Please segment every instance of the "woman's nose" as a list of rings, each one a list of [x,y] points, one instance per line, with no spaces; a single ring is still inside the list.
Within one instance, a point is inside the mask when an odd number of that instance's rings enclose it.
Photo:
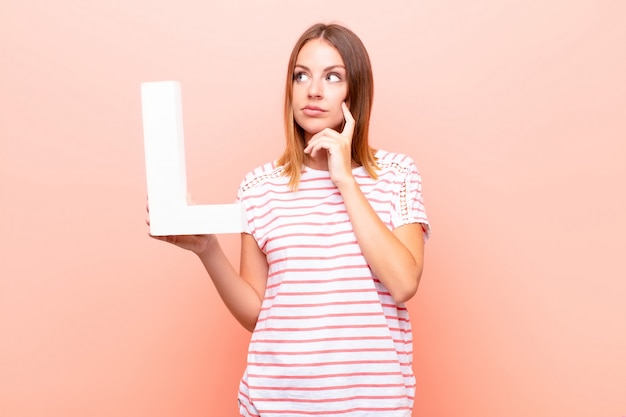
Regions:
[[[323,93],[323,89],[322,80],[312,79],[309,85],[308,92],[308,96],[317,98],[322,97]]]

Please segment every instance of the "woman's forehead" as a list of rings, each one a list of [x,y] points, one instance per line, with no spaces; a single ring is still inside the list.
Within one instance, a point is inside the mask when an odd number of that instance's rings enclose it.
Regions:
[[[318,64],[326,66],[333,65],[344,65],[344,62],[338,50],[323,38],[316,38],[305,43],[300,50],[296,59],[296,65],[302,65],[307,66],[315,64]]]

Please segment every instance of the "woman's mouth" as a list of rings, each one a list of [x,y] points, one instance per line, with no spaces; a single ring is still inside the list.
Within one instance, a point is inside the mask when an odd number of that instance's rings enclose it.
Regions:
[[[305,106],[302,110],[302,111],[305,115],[313,117],[318,116],[326,112],[325,110],[319,107],[315,106]]]

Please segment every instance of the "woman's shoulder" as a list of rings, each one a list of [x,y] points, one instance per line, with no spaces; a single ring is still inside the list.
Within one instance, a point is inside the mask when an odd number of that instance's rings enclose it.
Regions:
[[[240,188],[244,191],[257,186],[269,180],[282,177],[284,167],[277,164],[277,161],[272,161],[266,163],[251,170],[245,175],[241,183]]]
[[[409,156],[402,153],[394,152],[378,149],[375,154],[377,163],[381,170],[389,170],[389,169],[401,171],[412,170],[414,169],[415,163],[413,159]]]

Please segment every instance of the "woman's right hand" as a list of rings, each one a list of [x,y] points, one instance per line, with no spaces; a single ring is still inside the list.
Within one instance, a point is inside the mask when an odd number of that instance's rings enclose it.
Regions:
[[[150,237],[173,244],[179,247],[193,252],[198,255],[206,251],[210,245],[216,239],[216,235],[179,235],[157,236],[150,235]],[[150,223],[148,204],[146,205],[147,214],[146,223],[149,227]]]
[[[209,246],[211,239],[216,237],[213,235],[180,235],[158,236],[154,236],[150,235],[152,238],[170,243],[182,248],[193,252],[198,255],[206,251]]]

